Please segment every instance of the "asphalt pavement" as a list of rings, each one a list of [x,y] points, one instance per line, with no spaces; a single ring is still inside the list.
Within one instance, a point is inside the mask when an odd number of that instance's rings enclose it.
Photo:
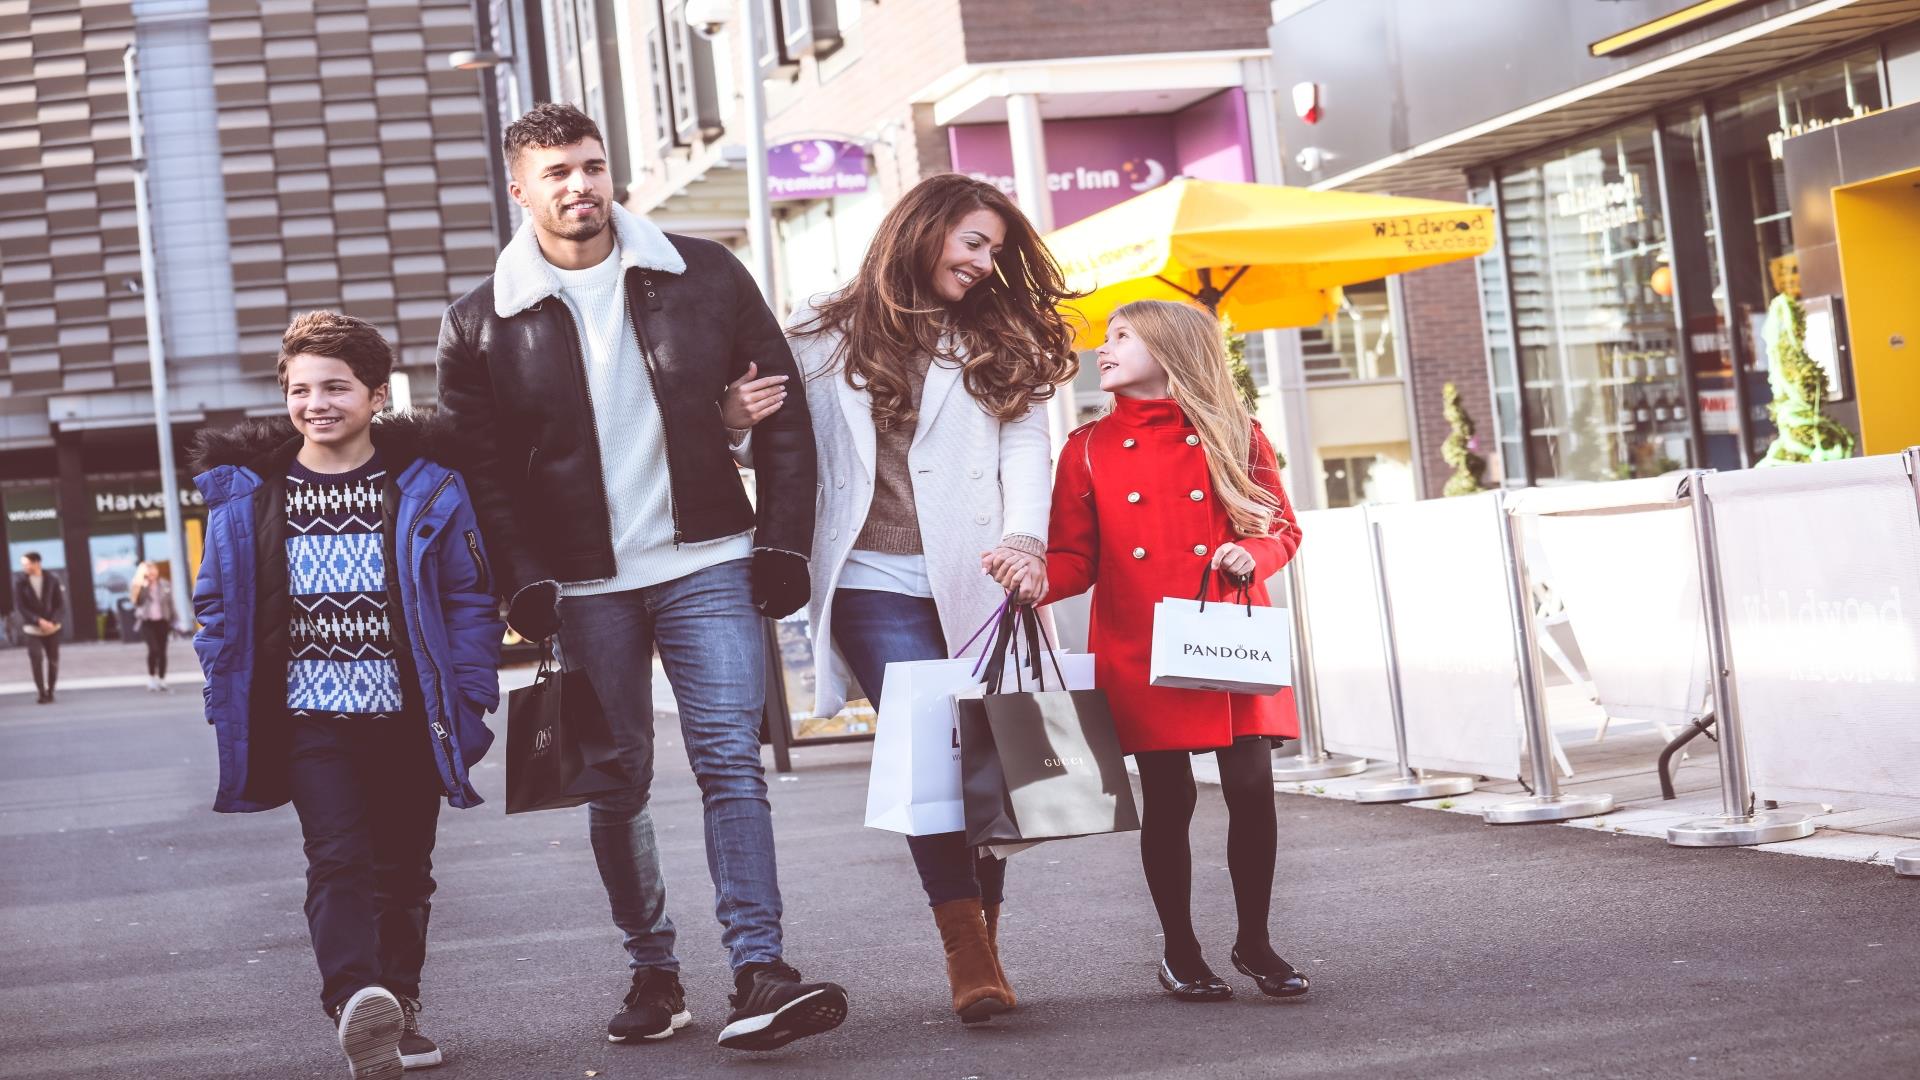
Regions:
[[[1226,1005],[1177,1004],[1155,987],[1158,934],[1130,835],[1049,844],[1014,857],[1002,950],[1021,1008],[983,1028],[964,1028],[949,1014],[939,942],[900,837],[864,829],[865,746],[798,749],[794,777],[773,782],[789,957],[805,974],[846,984],[853,1013],[840,1031],[762,1056],[716,1048],[729,985],[707,882],[697,795],[670,727],[663,728],[655,808],[695,1024],[662,1044],[610,1046],[603,1027],[627,986],[623,958],[587,844],[584,809],[505,818],[497,756],[476,773],[488,806],[442,814],[423,1021],[450,1059],[424,1076],[455,1080],[591,1077],[1078,1078],[1135,1077],[1494,1078],[1920,1078],[1920,884],[1865,865],[1742,851],[1678,850],[1648,839],[1556,828],[1489,828],[1463,816],[1278,795],[1282,846],[1273,922],[1278,949],[1313,976],[1314,993],[1297,1003],[1264,1000],[1225,961],[1233,930],[1224,859],[1225,814],[1214,789],[1204,789],[1195,825],[1197,923],[1212,960],[1240,995]],[[192,1080],[346,1076],[323,1019],[302,911],[304,861],[291,809],[243,817],[211,814],[215,748],[193,692],[73,690],[49,708],[12,694],[0,704],[0,1076]]]

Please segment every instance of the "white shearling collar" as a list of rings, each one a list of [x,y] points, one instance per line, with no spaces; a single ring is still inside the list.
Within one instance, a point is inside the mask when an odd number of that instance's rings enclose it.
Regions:
[[[561,291],[559,282],[540,249],[531,219],[525,221],[497,259],[493,285],[496,316],[506,319]],[[686,263],[663,231],[646,219],[615,203],[610,208],[622,268],[641,268],[679,275],[686,271]]]

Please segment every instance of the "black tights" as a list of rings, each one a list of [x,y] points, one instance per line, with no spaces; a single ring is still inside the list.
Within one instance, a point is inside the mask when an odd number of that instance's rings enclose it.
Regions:
[[[1153,751],[1136,754],[1144,798],[1141,835],[1142,860],[1149,889],[1165,934],[1165,956],[1176,977],[1189,981],[1208,973],[1191,920],[1191,858],[1188,832],[1197,797],[1189,753],[1185,751]],[[1238,921],[1237,944],[1244,958],[1258,969],[1267,970],[1279,960],[1272,952],[1267,926],[1276,860],[1277,830],[1269,739],[1248,736],[1216,752],[1229,817],[1227,853]]]

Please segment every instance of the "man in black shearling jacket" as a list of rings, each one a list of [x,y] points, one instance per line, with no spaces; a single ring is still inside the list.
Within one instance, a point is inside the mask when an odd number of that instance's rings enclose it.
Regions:
[[[486,280],[447,311],[439,343],[439,397],[465,450],[463,466],[515,630],[533,640],[559,633],[568,669],[585,668],[611,725],[630,786],[590,803],[590,836],[616,924],[623,932],[633,982],[607,1032],[611,1041],[665,1038],[689,1022],[647,802],[654,761],[651,656],[657,650],[675,692],[688,756],[702,790],[709,864],[735,979],[734,1007],[720,1045],[761,1051],[831,1029],[847,1015],[846,991],[831,983],[807,983],[782,959],[781,906],[758,734],[766,680],[761,616],[786,616],[806,603],[816,483],[815,451],[804,394],[791,394],[749,433],[730,434],[720,413],[729,385],[755,372],[765,379],[798,374],[782,331],[739,259],[713,241],[669,235],[616,203],[602,138],[593,121],[569,105],[545,104],[510,125],[503,140],[512,193],[528,216]],[[749,502],[733,457],[743,439],[753,438],[758,499]]]

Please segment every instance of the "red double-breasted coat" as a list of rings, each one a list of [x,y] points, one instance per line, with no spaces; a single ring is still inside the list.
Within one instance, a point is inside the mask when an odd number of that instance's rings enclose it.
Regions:
[[[1090,643],[1099,687],[1106,692],[1124,752],[1222,748],[1241,735],[1299,735],[1291,689],[1267,696],[1155,687],[1149,681],[1154,604],[1167,597],[1194,598],[1214,549],[1231,540],[1246,549],[1256,561],[1253,603],[1268,604],[1264,581],[1287,563],[1301,541],[1298,523],[1281,484],[1275,453],[1256,423],[1252,434],[1251,477],[1279,499],[1271,536],[1237,538],[1225,508],[1213,492],[1199,438],[1175,402],[1116,397],[1113,413],[1070,434],[1059,456],[1049,526],[1047,604],[1093,589]],[[1224,598],[1229,590],[1216,573],[1211,596]]]

